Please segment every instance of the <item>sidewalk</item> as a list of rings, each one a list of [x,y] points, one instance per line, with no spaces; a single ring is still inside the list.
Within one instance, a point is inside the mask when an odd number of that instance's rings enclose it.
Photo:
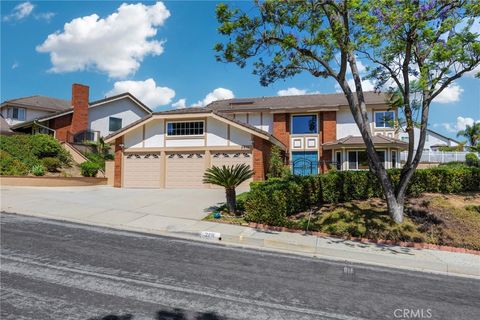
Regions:
[[[87,205],[84,210],[57,210],[49,212],[39,209],[41,206],[24,205],[7,201],[2,201],[2,211],[33,216],[125,230],[156,234],[200,241],[204,241],[309,256],[339,261],[343,261],[434,273],[471,277],[480,279],[480,256],[469,254],[394,246],[363,243],[328,237],[319,237],[294,233],[257,230],[253,228],[235,225],[231,225],[185,218],[140,213],[130,209],[118,209],[105,212],[88,212]],[[220,234],[221,240],[200,236],[203,231],[211,232]]]

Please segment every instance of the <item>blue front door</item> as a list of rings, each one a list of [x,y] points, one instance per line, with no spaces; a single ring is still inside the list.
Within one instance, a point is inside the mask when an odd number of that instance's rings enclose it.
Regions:
[[[292,167],[294,175],[300,175],[304,176],[305,175],[318,174],[318,152],[314,151],[307,151],[303,152],[292,152]]]

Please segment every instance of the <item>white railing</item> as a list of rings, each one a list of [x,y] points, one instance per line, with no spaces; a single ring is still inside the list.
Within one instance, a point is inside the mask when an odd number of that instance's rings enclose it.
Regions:
[[[456,161],[465,162],[465,155],[472,152],[448,152],[436,151],[424,150],[420,162],[423,163],[444,163],[449,162]],[[400,161],[406,161],[407,156],[407,152],[405,151],[400,153]],[[480,153],[476,155],[480,157]]]

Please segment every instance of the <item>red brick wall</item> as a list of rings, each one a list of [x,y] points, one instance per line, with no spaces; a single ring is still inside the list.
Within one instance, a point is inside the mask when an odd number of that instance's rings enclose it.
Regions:
[[[320,114],[321,124],[321,141],[322,143],[334,141],[336,140],[336,111],[327,111]],[[332,150],[325,150],[321,149],[320,152],[320,158],[322,163],[321,167],[321,171],[324,172],[328,171],[328,165],[322,161],[326,161],[328,162],[332,160]]]
[[[68,115],[61,116],[50,120],[49,123],[49,127],[55,130],[55,136],[57,140],[62,141],[67,141],[67,134],[70,129],[71,124],[72,120],[72,114],[66,114]]]
[[[289,148],[290,136],[290,119],[289,114],[285,113],[280,113],[282,114],[273,114],[273,128],[272,132],[273,136],[279,140],[281,142],[288,148]]]
[[[114,187],[118,188],[122,186],[122,164],[123,152],[121,144],[123,144],[123,137],[120,137],[115,140],[114,167]]]
[[[72,94],[71,103],[74,109],[71,127],[70,129],[72,133],[76,133],[87,130],[88,126],[88,114],[89,92],[89,87],[79,84],[72,84]]]
[[[258,181],[265,180],[268,169],[268,162],[270,155],[272,144],[268,141],[256,136],[253,136],[253,148],[252,152],[253,160],[253,167],[254,173],[253,180]]]

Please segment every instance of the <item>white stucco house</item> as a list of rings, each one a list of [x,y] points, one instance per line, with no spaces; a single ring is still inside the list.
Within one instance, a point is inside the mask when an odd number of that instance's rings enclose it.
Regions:
[[[445,136],[439,133],[429,129],[427,129],[426,134],[426,138],[424,147],[424,151],[438,151],[440,147],[453,147],[457,146],[461,143],[454,139]],[[420,130],[417,126],[414,129],[414,139],[415,151],[418,147],[420,134]],[[402,129],[399,134],[401,140],[408,143],[408,134]]]

